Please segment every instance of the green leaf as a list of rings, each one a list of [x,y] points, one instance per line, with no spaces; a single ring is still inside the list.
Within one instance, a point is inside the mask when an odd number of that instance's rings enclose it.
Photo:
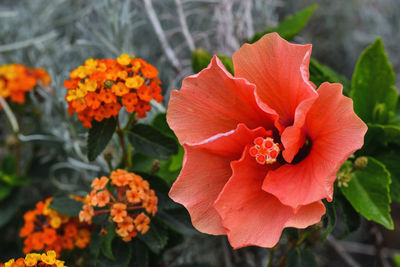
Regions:
[[[23,194],[21,190],[17,190],[13,192],[12,193],[8,198],[4,199],[0,202],[0,227],[4,226],[7,223],[11,220],[20,207],[22,203],[23,198],[24,198]]]
[[[67,216],[78,217],[79,215],[80,210],[82,209],[83,203],[81,202],[65,196],[66,197],[57,197],[52,200],[50,204],[50,208],[55,210],[60,213]]]
[[[150,224],[150,228],[149,230],[146,234],[138,236],[140,240],[144,242],[147,246],[153,253],[158,254],[162,251],[167,244],[168,240],[168,229],[165,223],[161,220],[156,217],[153,217]]]
[[[286,259],[286,267],[316,267],[319,265],[318,264],[313,254],[307,250],[302,250],[298,248],[295,248],[290,251],[289,252]]]
[[[108,222],[105,227],[105,229],[107,232],[107,234],[101,236],[101,250],[104,256],[111,260],[112,260],[116,259],[114,257],[112,246],[113,241],[116,235],[115,230],[116,226],[112,222]]]
[[[329,67],[320,63],[316,60],[312,58],[310,60],[309,70],[310,74],[310,81],[312,81],[318,88],[322,83],[326,82],[335,83],[339,83],[343,85],[343,90],[344,94],[348,95],[350,91],[350,83],[347,78],[339,74]]]
[[[394,254],[393,257],[393,261],[395,265],[395,267],[400,267],[400,254]]]
[[[197,73],[204,69],[210,64],[212,57],[209,52],[202,48],[198,49],[192,53],[192,69],[194,73]],[[231,58],[222,54],[217,55],[217,56],[221,61],[225,67],[227,71],[229,71],[232,75],[234,74],[233,63]]]
[[[114,261],[112,266],[115,267],[128,267],[130,263],[132,256],[132,247],[131,243],[123,242],[120,238],[116,238],[113,245],[113,253],[115,256],[115,261]]]
[[[5,183],[11,186],[24,186],[29,185],[30,181],[30,179],[26,177],[18,176],[14,174],[11,174],[4,172],[3,173],[1,169],[0,172],[0,181]]]
[[[91,237],[89,247],[90,252],[94,257],[96,259],[99,257],[101,245],[101,237],[100,235],[101,227],[99,226],[92,230]]]
[[[377,160],[384,164],[386,168],[387,168],[391,175],[391,179],[392,183],[390,185],[390,191],[391,199],[395,202],[400,202],[400,155],[398,154],[394,151],[384,151],[386,152],[381,154],[377,156],[376,155]]]
[[[264,32],[255,34],[251,39],[246,42],[253,43],[259,40],[263,36],[268,33],[276,32],[283,38],[290,41],[305,27],[311,16],[317,8],[317,5],[312,5],[307,7],[292,15],[287,16],[277,27],[268,29]]]
[[[379,37],[375,42],[364,50],[357,62],[351,83],[352,90],[350,95],[354,102],[354,111],[366,122],[385,124],[389,122],[394,116],[395,111],[398,98],[398,94],[396,88],[394,87],[395,81],[395,75],[391,65],[385,52],[382,41]]]
[[[163,159],[167,159],[171,155],[177,154],[178,150],[178,145],[175,139],[164,135],[158,130],[149,125],[143,124],[135,124],[131,129],[128,133],[129,133],[129,139],[136,151],[152,157]]]
[[[192,53],[192,69],[194,73],[197,73],[207,67],[210,62],[212,57],[211,56],[209,53],[209,52],[202,48],[199,48]]]
[[[347,187],[341,187],[341,191],[354,208],[354,209],[360,213],[366,218],[381,224],[389,229],[393,229],[393,222],[390,213],[390,205],[391,201],[389,187],[391,181],[390,174],[383,164],[371,157],[368,157],[368,164],[366,168],[361,170],[355,170],[352,176],[352,178]]]
[[[92,127],[89,131],[87,143],[87,154],[89,161],[94,161],[97,157],[97,156],[101,154],[111,139],[116,128],[116,119],[112,116],[111,118],[102,120],[101,122],[93,121]]]
[[[6,184],[0,183],[0,201],[4,199],[10,195],[12,191],[12,186]]]
[[[336,196],[336,202],[341,209],[345,224],[347,233],[344,235],[348,235],[347,234],[355,231],[360,227],[361,223],[361,219],[360,215],[351,205],[344,197],[344,196],[340,194],[340,195]]]
[[[171,162],[168,168],[169,171],[177,171],[181,170],[183,161],[184,151],[183,147],[180,144],[179,146],[177,155],[172,156],[171,158]]]
[[[400,127],[395,125],[386,125],[367,123],[368,127],[368,130],[364,138],[364,145],[360,152],[365,155],[369,155],[378,153],[382,150],[382,146],[386,146],[390,143],[400,144]]]
[[[227,71],[229,71],[233,76],[234,74],[233,62],[231,58],[222,54],[220,54],[216,56],[218,56],[218,57],[221,61],[225,67]]]
[[[4,157],[2,161],[0,170],[4,173],[9,174],[13,174],[15,170],[15,157],[12,155],[6,155],[8,156]]]
[[[151,123],[152,126],[159,131],[165,135],[173,138],[177,138],[176,137],[174,133],[170,128],[167,122],[166,117],[166,113],[158,113],[153,119],[153,120]]]
[[[335,201],[331,202],[328,202],[324,200],[323,201],[326,208],[326,214],[324,215],[325,219],[327,222],[326,229],[322,232],[321,236],[321,240],[325,240],[328,235],[333,231],[336,225],[337,218],[336,214],[335,205]]]
[[[147,267],[149,266],[149,253],[148,249],[145,244],[141,241],[137,239],[135,239],[132,244],[132,249],[133,253],[130,266],[134,266]]]

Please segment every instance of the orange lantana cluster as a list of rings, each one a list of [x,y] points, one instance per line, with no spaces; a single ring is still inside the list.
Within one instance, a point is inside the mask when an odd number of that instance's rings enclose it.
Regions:
[[[25,258],[13,259],[10,260],[4,264],[0,264],[0,266],[9,267],[38,267],[36,266],[45,267],[66,267],[63,261],[57,260],[55,251],[47,251],[47,253],[37,254],[39,253],[31,253],[26,255]]]
[[[126,54],[123,54],[115,60],[111,59],[89,59],[85,61],[84,65],[77,68],[70,73],[70,79],[65,81],[64,86],[69,89],[66,95],[66,100],[69,105],[69,113],[71,114],[75,111],[78,115],[78,119],[83,122],[84,126],[90,128],[92,125],[92,120],[101,121],[112,116],[117,116],[123,105],[128,112],[136,112],[138,118],[142,118],[146,116],[146,112],[152,108],[149,103],[153,98],[160,103],[162,100],[160,82],[157,69],[153,66],[140,58],[132,57]]]
[[[140,176],[121,169],[112,172],[109,179],[104,176],[100,178],[95,178],[92,183],[93,189],[90,194],[86,196],[86,200],[87,204],[83,206],[79,216],[81,221],[91,223],[92,217],[99,214],[110,213],[111,218],[117,225],[116,232],[123,240],[127,242],[137,235],[138,232],[145,234],[149,229],[150,218],[146,215],[145,211],[149,214],[154,216],[157,211],[157,206],[158,200],[155,194],[154,190],[150,189],[149,183]],[[110,181],[111,186],[108,187]],[[95,211],[94,207],[97,207]]]
[[[88,245],[90,241],[91,227],[86,224],[81,224],[77,218],[70,217],[59,214],[57,211],[49,208],[52,198],[47,198],[44,203],[41,201],[37,203],[35,209],[27,211],[24,215],[25,224],[20,231],[20,237],[25,238],[24,243],[24,253],[28,253],[32,251],[40,251],[44,249],[46,251],[53,250],[57,252],[57,253],[63,250],[70,250],[75,247],[84,248]]]
[[[41,82],[43,86],[47,86],[51,81],[50,77],[47,72],[43,69],[30,68],[20,64],[8,64],[0,66],[0,96],[5,99],[10,98],[14,102],[21,104],[25,102],[25,94]]]

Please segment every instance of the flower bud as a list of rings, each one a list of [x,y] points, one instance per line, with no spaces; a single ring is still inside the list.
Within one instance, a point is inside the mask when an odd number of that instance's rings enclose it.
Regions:
[[[154,174],[158,172],[161,168],[161,164],[159,160],[154,160],[154,161],[151,167],[150,172],[152,174]]]
[[[364,156],[360,157],[358,157],[354,162],[354,168],[358,170],[360,170],[365,169],[368,164],[368,158]]]

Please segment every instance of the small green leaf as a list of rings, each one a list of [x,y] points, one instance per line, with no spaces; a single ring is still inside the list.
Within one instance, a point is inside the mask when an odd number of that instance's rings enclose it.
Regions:
[[[194,73],[197,73],[204,69],[210,64],[212,57],[209,52],[202,48],[198,49],[192,53],[192,69]],[[222,54],[217,55],[217,56],[221,61],[225,67],[227,71],[229,71],[232,75],[234,74],[233,63],[231,58]]]
[[[4,173],[9,174],[13,174],[15,170],[15,157],[12,155],[6,155],[8,156],[4,157],[2,161],[0,170]]]
[[[328,235],[333,231],[336,225],[337,217],[336,215],[335,202],[328,202],[324,200],[325,201],[323,201],[326,208],[326,213],[324,216],[327,223],[325,230],[322,232],[321,236],[321,240],[325,240]]]
[[[143,124],[135,124],[131,129],[128,133],[129,133],[129,139],[134,147],[135,150],[149,156],[162,159],[166,159],[172,155],[177,154],[178,150],[178,145],[175,139],[170,137],[166,136],[156,129],[149,125]]]
[[[343,90],[344,94],[348,95],[350,91],[350,83],[347,78],[339,74],[329,67],[320,63],[316,60],[312,58],[310,60],[309,70],[310,74],[310,81],[312,81],[318,88],[322,83],[326,82],[335,83],[339,83],[343,85]]]
[[[150,224],[150,228],[148,232],[146,234],[138,236],[140,240],[142,240],[153,253],[158,254],[162,251],[167,244],[168,242],[168,229],[164,222],[157,218],[158,217],[153,217]]]
[[[383,163],[390,173],[391,175],[391,179],[392,183],[390,185],[390,191],[391,197],[394,202],[400,202],[400,155],[398,154],[394,151],[385,151],[385,153],[383,153],[375,157],[382,163]]]
[[[264,32],[255,34],[251,39],[246,42],[253,43],[259,40],[263,36],[268,33],[276,32],[283,38],[290,41],[305,27],[311,16],[317,8],[317,5],[312,5],[307,7],[292,15],[287,16],[277,27],[268,29]]]
[[[396,88],[394,87],[395,81],[395,75],[391,65],[385,52],[382,40],[379,37],[375,42],[364,50],[359,59],[356,65],[351,84],[352,89],[350,95],[354,102],[354,111],[366,122],[384,124],[388,123],[394,116],[395,111],[398,98],[398,94]]]
[[[179,146],[177,155],[175,155],[171,157],[171,162],[168,168],[169,171],[179,171],[182,167],[184,152],[184,150],[182,146],[180,144]]]
[[[399,143],[400,135],[400,127],[395,125],[386,125],[367,123],[368,127],[368,131],[364,138],[364,145],[361,150],[363,154],[369,155],[374,154],[382,149],[381,146],[383,145],[385,146],[392,142]]]
[[[355,170],[352,176],[352,178],[347,187],[342,186],[341,191],[354,208],[354,209],[360,213],[366,218],[381,224],[389,229],[393,229],[393,222],[390,213],[390,205],[391,201],[389,187],[391,181],[390,174],[383,164],[371,157],[368,157],[368,164],[366,168],[361,170]]]
[[[7,197],[11,194],[12,190],[13,187],[7,184],[0,183],[0,201],[1,201]]]
[[[318,265],[314,255],[310,252],[307,250],[302,250],[298,248],[294,248],[288,253],[286,261],[286,267],[317,267]]]
[[[96,159],[98,155],[100,155],[106,147],[112,137],[116,127],[116,120],[113,116],[112,118],[102,120],[101,122],[93,121],[92,127],[89,131],[87,143],[87,155],[90,162]]]
[[[197,73],[207,67],[210,62],[212,57],[211,56],[209,53],[209,52],[202,48],[199,48],[192,53],[192,69],[194,73]]]
[[[222,54],[220,54],[216,56],[218,56],[218,57],[221,61],[225,67],[227,71],[229,71],[233,76],[234,74],[233,62],[231,58]]]
[[[30,179],[26,177],[18,176],[12,173],[7,173],[0,170],[0,181],[5,183],[11,186],[25,186],[29,185],[30,181]]]
[[[22,203],[23,197],[24,197],[21,190],[19,190],[12,192],[12,193],[8,198],[4,199],[0,202],[0,227],[4,226],[7,223],[11,220],[20,207]]]
[[[78,217],[79,215],[80,210],[82,209],[83,203],[79,201],[73,199],[69,197],[65,196],[66,197],[57,197],[52,200],[50,204],[50,208],[55,210],[60,213],[67,216]]]
[[[167,122],[166,117],[166,113],[158,113],[154,118],[151,124],[153,127],[165,135],[173,138],[177,138],[176,137],[174,133],[170,128]]]
[[[394,254],[393,257],[393,261],[395,265],[395,267],[400,267],[400,254]]]
[[[114,223],[110,222],[108,222],[105,227],[105,229],[107,232],[107,234],[101,236],[101,250],[104,256],[111,260],[112,260],[116,259],[114,257],[112,246],[113,241],[116,235],[115,231],[115,227]]]

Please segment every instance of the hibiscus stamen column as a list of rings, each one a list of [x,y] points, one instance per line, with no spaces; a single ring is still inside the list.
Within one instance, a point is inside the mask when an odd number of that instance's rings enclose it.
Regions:
[[[270,164],[275,163],[280,152],[279,144],[275,143],[273,139],[270,137],[265,138],[259,137],[253,140],[255,145],[251,147],[249,151],[250,155],[256,159],[257,163],[262,164]]]

